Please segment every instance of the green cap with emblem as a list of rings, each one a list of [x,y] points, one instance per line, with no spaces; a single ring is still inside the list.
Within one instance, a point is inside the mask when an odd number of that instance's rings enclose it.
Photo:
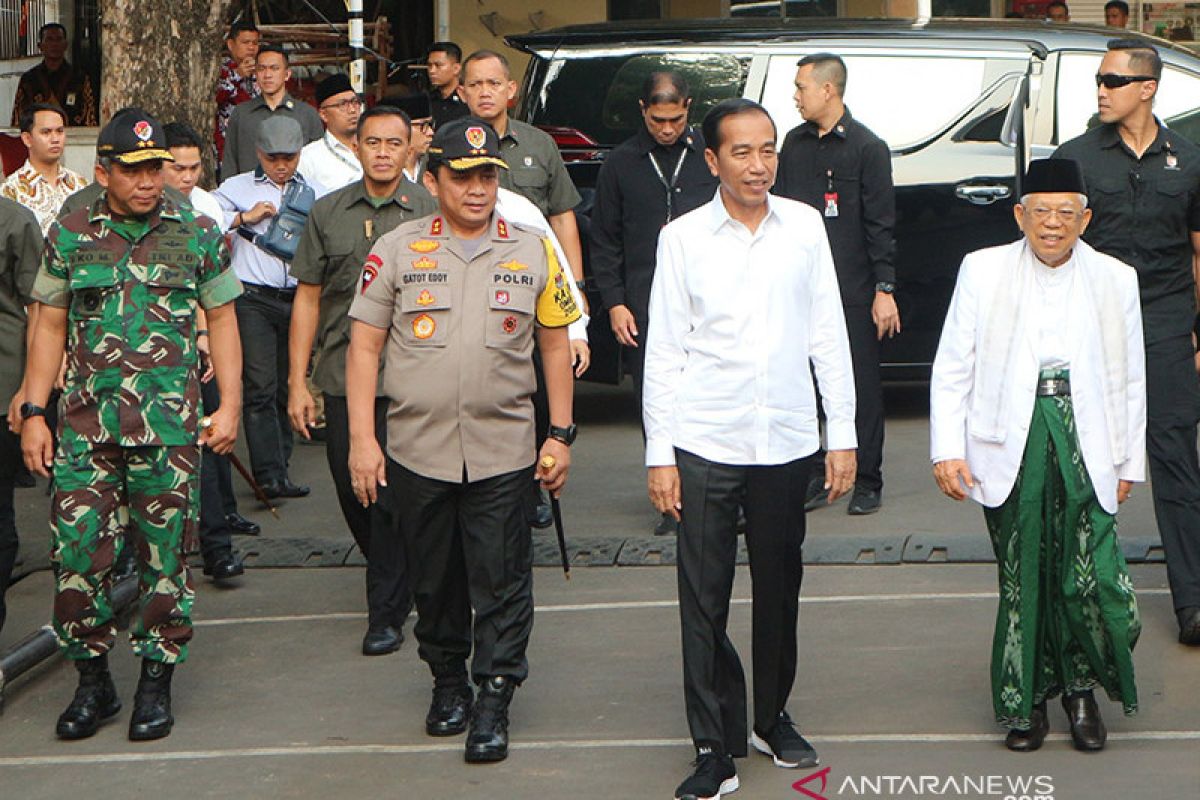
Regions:
[[[125,164],[135,164],[153,160],[175,161],[166,146],[166,138],[162,127],[159,122],[140,108],[130,107],[119,110],[101,131],[97,141],[97,155]]]

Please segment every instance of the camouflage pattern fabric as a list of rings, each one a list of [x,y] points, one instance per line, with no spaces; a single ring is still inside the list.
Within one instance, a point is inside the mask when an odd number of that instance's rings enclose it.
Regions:
[[[139,570],[139,609],[129,636],[138,657],[169,663],[184,662],[192,635],[191,612],[195,592],[184,557],[184,542],[194,539],[199,505],[199,449],[196,445],[124,447],[113,444],[93,444],[67,429],[56,456],[53,471],[55,490],[50,518],[55,542],[52,558],[58,579],[52,624],[69,659],[88,659],[105,653],[115,645],[115,621],[109,598],[111,569],[124,542],[136,547]]]

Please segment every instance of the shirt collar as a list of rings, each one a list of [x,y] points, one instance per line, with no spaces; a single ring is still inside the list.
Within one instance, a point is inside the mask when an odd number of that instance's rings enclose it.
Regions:
[[[514,123],[514,120],[510,117],[508,117],[506,123],[506,131],[504,136],[500,137],[502,141],[506,139],[511,139],[518,144],[520,143]]]
[[[28,158],[17,172],[20,178],[30,183],[41,181],[46,181],[43,175],[34,168]]]
[[[835,123],[829,132],[842,139],[846,139],[849,126],[853,119],[848,107],[844,107],[844,112],[841,118]],[[819,137],[819,129],[817,123],[810,121],[805,121],[799,128],[801,134],[815,138]]]
[[[1118,122],[1102,124],[1099,136],[1100,144],[1102,148],[1122,147],[1129,150],[1120,136]],[[1145,153],[1154,153],[1169,145],[1167,130],[1158,118],[1154,117],[1158,129],[1155,139],[1147,149]]]
[[[640,154],[645,155],[651,152],[658,144],[643,123],[639,130],[638,137],[638,145]],[[677,141],[676,144],[682,142],[684,146],[693,151],[698,151],[699,139],[693,126],[689,125]]]
[[[253,181],[256,183],[270,183],[274,185],[270,178],[266,176],[261,164],[256,166],[253,172]],[[294,182],[302,184],[306,182],[301,174],[297,169],[285,184],[284,189],[286,185]]]
[[[153,231],[164,218],[178,221],[182,221],[183,217],[180,209],[170,197],[165,194],[161,198],[158,206],[147,215],[147,231]],[[103,190],[92,204],[89,210],[89,221],[94,224],[101,223],[112,220],[112,214],[107,201],[107,192]]]
[[[410,197],[415,185],[406,178],[402,178],[392,196],[381,207],[394,203],[404,209],[413,210]],[[347,195],[347,207],[360,203],[373,204],[367,191],[365,177],[350,184],[346,191]]]
[[[746,231],[746,227],[731,217],[723,200],[719,186],[710,205],[710,212],[712,223],[712,230],[717,233],[725,226],[730,226],[732,230]],[[776,208],[777,200],[772,194],[768,193],[767,198],[768,211],[762,222],[755,233],[755,236],[761,234],[765,227],[780,222]]]
[[[339,140],[327,130],[324,132],[324,139],[329,148],[338,149],[355,156],[357,160],[357,156],[353,150]]]

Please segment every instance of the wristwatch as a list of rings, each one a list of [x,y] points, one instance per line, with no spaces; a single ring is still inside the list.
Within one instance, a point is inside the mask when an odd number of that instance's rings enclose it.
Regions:
[[[567,427],[559,427],[552,425],[549,426],[547,437],[558,441],[570,447],[575,440],[577,435],[577,427],[574,423]]]
[[[881,281],[875,284],[875,291],[890,294],[894,293],[896,287],[894,283]]]
[[[45,408],[27,401],[22,403],[19,410],[22,419],[28,419],[32,417],[44,417],[46,412]]]

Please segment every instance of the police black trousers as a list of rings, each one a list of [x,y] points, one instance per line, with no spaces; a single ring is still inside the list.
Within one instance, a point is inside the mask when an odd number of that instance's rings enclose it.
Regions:
[[[327,461],[343,517],[357,545],[367,561],[366,588],[369,627],[402,626],[412,606],[405,548],[391,496],[385,491],[379,493],[377,502],[365,509],[356,499],[352,488],[348,462],[350,446],[348,411],[345,397],[325,394],[325,404]],[[389,402],[387,398],[377,398],[374,407],[376,436],[382,448],[386,446],[386,415]]]
[[[686,714],[693,741],[741,757],[747,752],[746,680],[739,656],[726,631],[737,552],[736,522],[739,504],[745,509],[746,538],[752,581],[752,654],[754,686],[753,709],[755,726],[765,733],[785,707],[794,681],[797,658],[797,625],[799,594],[803,570],[802,547],[805,535],[804,494],[814,460],[810,457],[775,466],[736,466],[716,463],[677,448],[676,459],[681,481],[682,523],[678,536],[677,567]]]
[[[420,658],[433,667],[464,662],[470,655],[472,679],[479,684],[491,676],[507,676],[519,685],[528,675],[526,649],[533,622],[531,533],[521,504],[528,483],[533,482],[533,466],[478,481],[445,482],[418,475],[388,458],[388,480],[405,539],[418,618],[414,628]]]
[[[210,564],[220,557],[232,553],[232,536],[226,520],[226,505],[222,490],[222,471],[226,482],[230,480],[230,466],[227,458],[217,454],[205,446],[201,452],[199,535],[201,553],[206,564]],[[206,416],[215,412],[219,406],[219,392],[215,377],[206,383],[201,382],[201,393],[203,412]]]
[[[8,430],[7,415],[0,415],[0,630],[3,629],[6,616],[5,595],[17,557],[19,544],[15,518],[14,496],[15,486],[14,479],[22,460],[19,438]]]
[[[1146,350],[1147,398],[1147,448],[1156,518],[1163,546],[1173,603],[1176,610],[1200,606],[1200,464],[1197,457],[1197,424],[1200,419],[1200,381],[1194,367],[1194,352],[1189,335],[1147,344]]]

